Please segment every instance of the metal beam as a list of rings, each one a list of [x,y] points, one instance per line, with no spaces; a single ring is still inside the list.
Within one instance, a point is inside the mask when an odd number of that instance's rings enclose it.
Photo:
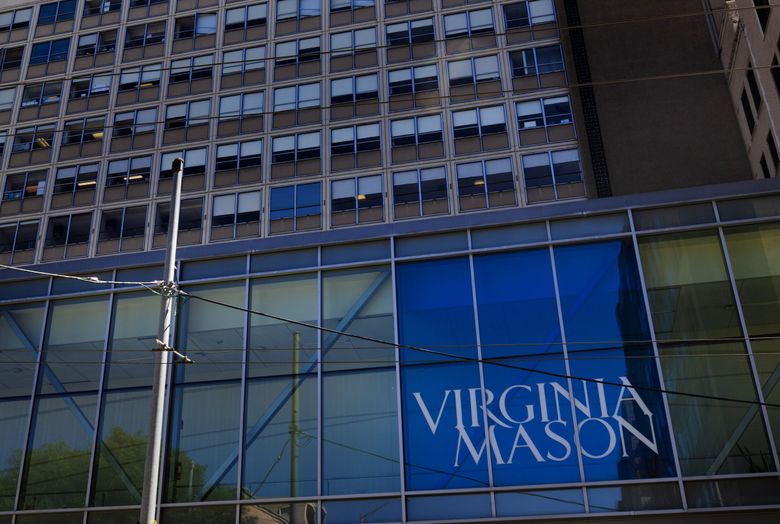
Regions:
[[[56,392],[63,395],[63,400],[79,424],[91,438],[94,434],[95,428],[89,419],[67,390],[54,372],[46,363],[44,358],[42,362],[44,374]],[[121,481],[136,500],[140,500],[140,493],[109,448],[108,449],[100,438],[101,449],[105,452],[101,454],[101,458],[105,459],[116,471]],[[37,351],[10,312],[3,309],[0,314],[6,320],[14,334],[21,341],[23,346],[37,359]]]
[[[319,362],[319,356],[315,353],[302,367],[301,374],[292,380],[276,397],[265,412],[249,430],[244,445],[247,446],[254,442],[275,416],[281,411],[283,407],[305,380],[304,376],[316,369]],[[346,330],[364,307],[390,275],[389,270],[379,274],[352,306],[334,329],[340,331]],[[204,484],[204,486],[196,500],[204,500],[232,467],[236,464],[238,457],[238,449],[236,449],[211,476]],[[341,335],[330,333],[323,343],[322,353],[323,357],[330,350]]]
[[[738,423],[732,434],[723,446],[720,452],[707,470],[706,475],[715,475],[728,457],[732,450],[744,433],[758,412],[760,406],[757,404],[751,404]],[[780,363],[775,368],[762,387],[764,398],[768,398],[780,379]]]

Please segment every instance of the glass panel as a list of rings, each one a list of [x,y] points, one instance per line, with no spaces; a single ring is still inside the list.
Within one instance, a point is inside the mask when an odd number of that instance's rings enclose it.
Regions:
[[[150,389],[109,392],[106,396],[102,405],[101,432],[96,455],[96,476],[93,486],[93,499],[90,504],[98,506],[131,505],[140,504],[148,432]],[[123,365],[116,365],[111,369],[120,368],[135,367],[127,362]],[[152,372],[151,366],[140,365],[148,373],[150,377]]]
[[[777,505],[780,501],[778,494],[776,478],[745,478],[741,479],[721,479],[714,481],[685,482],[685,490],[688,503],[690,508],[703,508],[737,506],[766,505]]]
[[[758,225],[725,229],[725,238],[748,332],[752,336],[771,336],[780,333],[780,224],[762,224]]]
[[[401,522],[401,499],[368,499],[366,500],[344,501],[328,501],[323,503],[323,514],[327,515],[327,524],[352,524],[356,522],[365,523],[378,523]]]
[[[682,507],[679,485],[675,484],[639,484],[633,485],[593,488],[588,489],[589,508],[592,513],[619,511],[642,511],[672,509],[678,509]]]
[[[91,448],[93,438],[96,397],[92,395],[42,397],[37,401],[29,461],[26,467],[25,483],[21,503],[21,509],[41,509],[71,507],[84,507]]]
[[[200,300],[191,298],[181,302],[179,309],[179,350],[184,351],[194,360],[203,365],[180,367],[187,370],[183,377],[187,383],[223,379],[237,379],[241,376],[239,365],[242,360],[242,349],[244,345],[244,313],[234,309]],[[231,282],[220,284],[188,287],[187,292],[193,295],[243,308],[245,303],[243,282]]]
[[[168,451],[167,474],[168,481],[164,500],[173,502],[235,499],[236,495],[237,470],[236,466],[237,450],[239,444],[240,384],[238,380],[211,384],[206,383],[179,385],[174,389],[175,405]],[[204,356],[194,356],[197,362],[203,362],[207,368],[227,367],[223,364],[211,364]],[[213,359],[229,360],[223,352],[214,352]],[[241,373],[237,365],[232,365],[236,374]],[[181,374],[181,366],[177,366],[176,373]]]
[[[728,281],[719,239],[717,233],[705,231],[692,233],[640,238],[639,245],[656,335],[660,339],[676,340],[690,338],[715,338],[740,336],[740,328],[731,287]]]
[[[420,520],[429,521],[453,519],[465,519],[470,518],[475,519],[491,517],[490,498],[489,494],[462,494],[457,496],[411,497],[407,502],[407,512],[409,521]]]
[[[757,472],[774,470],[768,442],[759,410],[753,405],[716,399],[669,395],[671,415],[682,473],[686,476]],[[744,343],[739,342],[675,344],[661,347],[661,362],[667,390],[694,394],[738,399],[756,403],[756,393],[749,367]]]
[[[554,490],[519,492],[515,493],[511,492],[496,493],[496,516],[543,515],[581,513],[585,512],[582,489],[571,489],[569,490]]]
[[[168,524],[190,524],[231,523],[235,521],[236,506],[213,506],[182,508],[163,508],[161,514],[161,522]]]
[[[260,376],[284,374],[289,373],[289,355],[285,355],[281,349],[292,347],[293,333],[297,332],[300,336],[299,354],[301,365],[307,362],[315,366],[318,343],[317,330],[300,326],[294,326],[269,318],[257,315],[250,315],[250,343],[249,376]],[[252,285],[251,308],[278,316],[315,324],[317,320],[316,278],[301,276],[255,280]]]
[[[0,307],[0,356],[5,372],[0,374],[0,398],[28,396],[32,393],[33,378],[43,324],[43,305],[33,305],[31,306],[8,306]]]
[[[504,364],[521,368],[488,365],[484,366],[485,384],[491,398],[495,398],[488,418],[495,444],[491,449],[493,464],[493,477],[495,485],[540,484],[578,481],[580,477],[569,402],[560,402],[560,393],[568,388],[566,379],[551,377],[534,371],[566,375],[562,349],[557,307],[549,251],[544,249],[475,257],[474,268],[483,359],[498,359]],[[510,355],[521,358],[507,360]]]
[[[325,273],[323,277],[323,325],[329,328],[384,340],[393,340],[392,294],[389,269],[385,268],[364,270],[353,270]],[[395,358],[395,349],[391,346],[382,347],[356,338],[331,334],[324,334],[323,347],[323,360],[326,371],[364,367],[392,365]]]
[[[433,253],[440,253],[463,250],[467,249],[467,238],[464,232],[457,232],[432,235],[409,237],[401,237],[396,240],[396,256],[412,256]]]
[[[715,220],[714,212],[711,203],[699,204],[667,208],[633,211],[636,230],[645,230],[714,222]]]
[[[103,352],[106,329],[108,299],[104,297],[97,297],[74,300],[58,301],[52,304],[47,333],[45,360],[47,364],[41,391],[45,393],[92,390],[97,390]]]
[[[3,415],[0,425],[0,510],[5,511],[14,509],[15,497],[21,458],[25,440],[27,422],[30,406],[29,398],[18,400],[0,400],[0,411]],[[28,394],[32,383],[31,378],[26,387]]]
[[[274,377],[249,380],[248,388],[247,422],[245,436],[245,467],[241,494],[246,498],[277,496],[296,496],[316,493],[317,486],[317,450],[316,375],[307,375],[295,375],[295,379],[288,377]],[[305,365],[298,369],[304,373],[309,367]]]
[[[385,364],[386,369],[379,371],[345,372],[333,372],[323,375],[323,493],[328,495],[353,493],[394,492],[400,490],[400,479],[395,386],[395,369],[390,358]]]
[[[111,389],[116,388],[143,386],[151,386],[151,381],[154,358],[150,351],[156,344],[158,333],[158,314],[160,306],[160,297],[144,292],[138,293],[117,295],[115,301],[109,359],[110,363],[107,372],[106,387]]]
[[[401,359],[406,365],[402,372],[403,389],[406,484],[409,490],[485,486],[487,482],[487,466],[484,457],[485,430],[474,420],[479,416],[472,412],[468,429],[463,424],[464,410],[476,403],[475,392],[480,390],[477,364],[459,363],[440,365],[412,365],[408,364],[442,361],[442,357],[414,350],[402,350]],[[399,337],[402,344],[433,348],[452,354],[476,357],[476,340],[468,258],[458,258],[398,265],[396,274],[399,318],[398,323]],[[469,402],[468,396],[474,397],[473,402]]]
[[[632,243],[628,241],[611,241],[600,243],[555,248],[556,265],[564,326],[569,350],[573,392],[586,480],[603,480],[666,477],[675,474],[665,415],[652,348],[647,342],[650,338],[639,277]]]

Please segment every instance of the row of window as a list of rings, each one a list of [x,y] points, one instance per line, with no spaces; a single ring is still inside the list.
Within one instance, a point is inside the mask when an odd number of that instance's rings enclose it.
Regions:
[[[385,29],[389,62],[395,62],[416,58],[435,56],[433,17],[386,25]],[[492,9],[486,8],[443,16],[446,40],[469,37],[467,43],[447,44],[447,52],[496,46]],[[376,27],[330,34],[331,66],[341,70],[376,65],[375,49],[378,44]],[[166,21],[159,21],[130,26],[125,29],[124,61],[159,56],[164,53],[162,46],[166,38]],[[110,65],[117,45],[117,30],[108,30],[79,36],[76,48],[77,69]],[[276,43],[275,50],[276,66],[319,59],[321,45],[319,37]],[[250,39],[245,32],[264,23],[266,12],[262,5],[234,8],[226,16],[224,25],[226,31],[240,30],[244,33],[226,43],[237,43]],[[199,13],[185,18],[177,18],[174,28],[174,41],[215,35],[217,31],[217,14]],[[70,37],[33,43],[29,66],[41,66],[67,60],[71,41]],[[3,68],[13,68],[20,64],[23,47],[8,49],[14,53]],[[29,71],[28,76],[62,73],[62,68],[38,67]],[[356,54],[363,50],[370,50],[374,60],[344,60],[347,56]],[[213,37],[208,45],[182,46],[174,43],[174,52],[214,46]],[[483,34],[487,35],[487,40],[477,38]],[[404,51],[403,47],[410,47],[410,52]]]
[[[454,102],[502,95],[499,55],[490,55],[447,62],[450,96]],[[171,61],[168,76],[169,95],[176,96],[211,91],[214,72],[214,55],[210,54]],[[555,45],[509,52],[513,78],[519,81],[533,79],[529,88],[540,87],[536,80],[541,76],[564,73],[564,68],[560,46]],[[438,102],[439,76],[438,65],[432,64],[389,70],[387,74],[389,97],[393,97],[433,91],[434,102]],[[163,66],[159,63],[123,69],[119,78],[117,104],[135,102],[148,98],[139,96],[141,91],[156,90],[159,95]],[[360,100],[379,99],[379,77],[378,72],[352,77],[330,80],[331,104],[353,103]],[[223,80],[231,76],[258,73],[258,79],[262,79],[265,65],[265,46],[225,52],[221,75]],[[92,97],[110,95],[114,74],[107,72],[77,77],[71,79],[68,99],[72,101]],[[24,85],[20,104],[21,108],[59,103],[62,98],[63,80]],[[295,90],[306,89],[309,99],[320,99],[320,83],[274,89],[274,98],[291,98]],[[0,112],[12,110],[15,101],[16,87],[0,89]],[[67,107],[69,113],[86,110],[108,108],[108,100],[103,100],[100,108],[85,104]],[[412,97],[407,104],[391,104],[390,109],[402,110],[417,105]],[[53,115],[34,113],[21,115],[22,119],[32,119]]]
[[[507,27],[523,27],[555,21],[555,15],[552,0],[529,0],[506,5],[505,11]],[[276,0],[276,21],[283,21],[312,17],[319,17],[321,13],[321,2],[317,0]],[[37,23],[38,26],[74,20],[79,0],[59,0],[61,1],[42,4],[38,12]],[[29,27],[32,16],[32,7],[0,14],[0,31]],[[122,0],[85,0],[81,16],[85,17],[121,11]],[[330,0],[330,13],[374,7],[375,0]],[[252,14],[251,19],[260,19],[264,24],[267,16],[267,2],[251,5]],[[245,8],[226,8],[226,18],[233,29],[241,17],[240,10]],[[129,4],[131,8],[168,3],[167,0],[130,0]],[[210,17],[211,13],[204,15]]]
[[[13,140],[11,167],[49,162],[57,133],[62,132],[59,160],[98,155],[103,151],[102,144],[105,131],[105,116],[96,116],[65,121],[60,132],[54,123],[16,129]],[[576,139],[569,96],[556,96],[514,103],[520,147],[568,141]],[[510,145],[508,120],[505,105],[490,106],[450,111],[453,153],[457,155],[504,149]],[[435,113],[390,120],[391,162],[395,164],[444,156],[443,114]],[[330,128],[330,171],[381,165],[381,122]],[[318,175],[322,173],[322,132],[318,130],[271,137],[271,178],[282,178],[291,176]],[[255,134],[263,130],[264,92],[254,92],[220,97],[217,125],[219,136]],[[209,139],[211,99],[166,105],[163,143],[177,143]],[[111,152],[154,147],[158,118],[158,107],[115,113],[111,131]],[[274,122],[312,123],[320,121],[318,85],[276,89],[274,103]],[[311,160],[306,166],[276,166]],[[257,141],[259,154],[263,141]]]
[[[515,179],[509,157],[458,164],[455,169],[458,209],[463,211],[516,205]],[[392,206],[395,219],[450,213],[449,184],[445,167],[431,167],[397,172],[392,174]],[[330,181],[330,222],[332,227],[385,221],[385,192],[383,175],[377,174]],[[269,188],[268,233],[274,234],[322,228],[322,182],[313,182]],[[261,230],[262,191],[254,190],[212,196],[210,241],[260,236]],[[147,204],[103,210],[98,228],[98,254],[143,249],[147,222]],[[43,260],[87,255],[92,227],[92,212],[49,217],[44,246]],[[582,186],[579,158],[576,149],[524,156],[522,160],[529,200],[537,183]],[[23,263],[32,262],[38,230],[38,221],[22,221],[0,226],[0,256]],[[203,212],[203,198],[182,199],[180,229],[185,232],[185,243],[200,243]],[[157,203],[154,225],[154,236],[167,234],[169,202]],[[72,184],[82,184],[86,181],[73,178]],[[162,239],[153,246],[161,247]]]
[[[535,191],[541,188],[539,198],[529,194],[528,202],[582,195],[578,193],[560,194],[556,192],[565,184],[580,184],[582,180],[579,158],[575,149],[523,155],[522,163],[526,189]],[[148,196],[152,170],[152,156],[116,160],[108,163],[104,185],[103,202],[119,201]],[[456,165],[460,197],[515,191],[510,159],[476,161]],[[99,163],[59,167],[54,178],[50,209],[93,204],[100,174]],[[27,212],[41,212],[47,190],[47,174],[44,169],[6,176],[1,209],[4,216]],[[252,150],[253,142],[225,145],[218,152],[219,156],[214,176],[214,189],[235,184],[237,179],[245,183],[259,183],[260,156]],[[203,189],[206,170],[206,149],[197,149],[164,154],[161,159],[158,194],[170,193],[172,173],[170,163],[176,156],[183,156],[187,166],[184,173],[185,184],[189,190]],[[408,193],[409,174],[420,170],[394,172],[396,204],[402,203],[402,194]],[[431,186],[434,172],[443,175],[435,177],[445,189],[444,168],[431,168],[420,171],[420,189]],[[345,181],[333,181],[335,194],[344,194]],[[411,209],[409,215],[395,215],[399,217],[426,215],[421,205],[420,214]],[[480,197],[473,208],[496,207],[497,203],[482,205]],[[437,200],[442,197],[438,193],[431,193],[431,198]],[[462,200],[461,210],[471,209]]]

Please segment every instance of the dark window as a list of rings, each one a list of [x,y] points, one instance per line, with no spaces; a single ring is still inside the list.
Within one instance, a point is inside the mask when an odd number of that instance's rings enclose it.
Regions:
[[[122,0],[86,0],[84,7],[84,16],[89,16],[112,12],[121,10],[122,4]]]
[[[754,116],[748,98],[747,92],[743,89],[741,97],[741,103],[743,111],[744,116],[751,134],[754,130],[755,122]]]
[[[51,41],[38,43],[33,45],[30,60],[30,65],[43,64],[67,59],[70,42],[68,38]]]
[[[780,156],[778,153],[778,149],[775,142],[775,139],[770,128],[766,138],[767,146],[771,156],[774,165],[776,169],[780,166]]]
[[[746,76],[748,84],[755,108],[757,113],[759,112],[762,101],[760,90],[755,76],[753,65],[749,61]]]
[[[754,4],[756,8],[755,11],[763,31],[766,32],[766,30],[771,12],[771,8],[769,0],[754,0]]]
[[[60,0],[62,1],[45,4],[40,7],[38,18],[38,25],[50,24],[73,19],[75,11],[77,0]]]

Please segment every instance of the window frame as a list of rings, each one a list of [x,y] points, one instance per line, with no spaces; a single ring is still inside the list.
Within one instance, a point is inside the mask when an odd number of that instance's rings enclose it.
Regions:
[[[446,165],[416,168],[392,172],[393,201],[394,219],[398,220],[400,219],[447,214],[450,212],[449,205],[449,184]],[[424,182],[429,181],[424,179],[423,173],[431,171],[441,171],[441,186],[438,190],[442,196],[438,198],[434,197],[425,197],[427,190],[424,189]],[[414,174],[416,191],[414,200],[409,199],[399,200],[399,193],[397,188],[402,186],[412,184],[396,184],[397,177]],[[397,211],[399,206],[409,204],[416,201],[418,208],[418,214],[399,217]],[[425,213],[425,202],[434,202],[444,200],[446,204],[446,208],[442,211],[430,213]],[[400,195],[412,194],[410,193],[400,193]],[[436,180],[440,180],[437,176]]]
[[[385,190],[383,173],[358,176],[330,180],[330,218],[332,227],[346,226],[381,222],[385,221]],[[341,185],[348,182],[352,182],[352,196],[340,199],[345,200],[351,198],[352,206],[337,210],[336,201],[334,197],[336,184]],[[373,193],[361,192],[361,183],[375,183],[377,178],[379,182],[379,193]],[[380,212],[379,218],[361,218],[361,211],[378,208]],[[337,224],[335,218],[338,212],[342,217],[352,213],[353,218],[352,222],[345,222]],[[377,202],[379,205],[370,205]]]
[[[479,159],[461,163],[455,164],[455,177],[459,212],[475,211],[499,207],[516,206],[518,201],[516,180],[513,163],[511,157],[503,157],[501,158]],[[504,180],[491,181],[488,171],[488,163],[507,162],[510,171],[497,171],[491,175],[507,175]],[[466,208],[462,206],[464,197],[474,197],[484,195],[484,206]],[[476,165],[480,165],[480,177],[462,177],[460,169]],[[505,194],[510,192],[513,199],[511,203],[491,203],[491,194]],[[461,180],[473,180],[472,186],[481,188],[481,191],[475,191],[467,193],[463,192],[464,185]]]

